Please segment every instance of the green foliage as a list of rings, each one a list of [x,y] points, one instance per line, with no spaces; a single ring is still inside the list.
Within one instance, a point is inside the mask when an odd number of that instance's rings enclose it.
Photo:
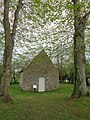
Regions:
[[[17,71],[13,70],[12,73],[11,77],[10,84],[18,84],[19,82],[20,75],[19,71]]]
[[[86,64],[86,76],[90,76],[90,64]]]
[[[18,85],[11,85],[10,88],[10,93],[13,99],[13,103],[11,105],[10,103],[8,104],[3,103],[3,102],[0,97],[0,120],[89,120],[90,118],[89,112],[90,108],[90,97],[81,98],[78,100],[69,100],[68,98],[72,92],[73,88],[73,85],[69,84],[60,84],[60,88],[57,90],[49,92],[42,93],[32,92],[25,92],[21,91]]]
[[[1,84],[1,79],[3,75],[3,67],[1,63],[0,66],[0,82]]]
[[[73,9],[76,9],[77,7],[82,8],[81,10],[83,11],[82,13],[86,12],[89,10],[90,6],[90,2],[87,1],[89,0],[82,1],[77,5],[75,6],[76,8],[74,8],[74,6],[71,1],[69,0],[65,1],[59,0],[30,0],[32,1],[26,0],[28,1],[24,1],[23,10],[20,14],[19,22],[17,30],[17,35],[15,39],[15,49],[14,54],[15,52],[15,58],[12,64],[13,68],[16,69],[22,68],[22,67],[26,65],[31,58],[31,53],[33,57],[34,54],[35,56],[36,51],[38,51],[36,47],[38,45],[39,47],[39,48],[43,46],[43,44],[46,44],[46,46],[45,50],[48,51],[49,55],[50,53],[52,58],[56,59],[56,55],[59,54],[64,54],[65,51],[67,51],[68,54],[72,54],[67,50],[64,50],[63,51],[60,45],[61,43],[62,42],[62,44],[65,44],[64,49],[69,45],[70,47],[70,43],[65,43],[66,40],[72,37],[72,35],[70,35],[73,30]],[[19,0],[11,0],[10,5],[10,20],[11,24],[13,20],[13,12],[15,11],[17,2]],[[66,64],[64,65],[67,66],[67,71],[69,75],[70,71],[70,70],[67,64],[70,62],[66,62],[67,55],[62,55],[65,57],[62,64]],[[28,47],[28,50],[25,49],[25,53],[21,51],[24,50],[24,45],[27,49]],[[35,41],[36,41],[33,48],[33,41]],[[35,34],[36,33],[37,35],[36,37],[35,40],[34,40]],[[90,33],[89,36],[89,42],[87,43],[90,43]],[[17,52],[18,49],[16,48],[19,48],[19,54]],[[40,40],[40,44],[38,44],[38,40],[39,42]],[[20,50],[21,46],[22,48],[22,50]],[[2,40],[0,41],[4,40],[0,37]],[[4,43],[3,41],[3,45],[4,47]],[[2,46],[0,46],[0,48],[2,48]],[[24,40],[24,42],[21,41]],[[1,52],[2,49],[0,49]],[[90,49],[87,50],[90,51]],[[64,14],[65,16],[62,15]],[[50,29],[45,29],[48,28]],[[68,31],[70,32],[65,32]],[[34,50],[35,52],[32,51]],[[86,10],[84,11],[82,10]],[[67,21],[68,19],[68,23]],[[28,29],[27,27],[28,25]],[[37,32],[36,30],[37,28]],[[27,41],[27,45],[26,43]],[[65,45],[67,44],[67,46]],[[71,58],[70,56],[69,58]],[[63,40],[63,43],[62,41]],[[50,47],[51,46],[53,47]],[[70,63],[71,65],[71,62]]]

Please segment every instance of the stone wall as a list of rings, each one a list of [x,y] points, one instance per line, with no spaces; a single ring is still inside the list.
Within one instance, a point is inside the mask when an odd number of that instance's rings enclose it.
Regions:
[[[23,90],[32,91],[33,91],[33,86],[35,83],[38,87],[39,82],[38,81],[39,77],[45,77],[45,87],[46,91],[49,90],[53,90],[58,88],[59,86],[59,73],[57,69],[56,69],[54,65],[51,61],[46,54],[47,53],[42,53],[44,54],[39,54],[39,56],[38,56],[24,69],[23,70],[23,81],[20,83],[22,83],[21,87]]]

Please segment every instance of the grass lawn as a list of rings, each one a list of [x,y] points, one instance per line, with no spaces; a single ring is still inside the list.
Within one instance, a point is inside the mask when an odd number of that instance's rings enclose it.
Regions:
[[[42,93],[32,92],[25,92],[21,91],[18,85],[11,85],[10,88],[10,93],[13,99],[13,103],[5,104],[0,97],[0,120],[90,120],[90,97],[81,98],[77,100],[71,100],[67,98],[69,98],[71,94],[73,89],[73,85],[63,83],[65,84],[60,84],[60,88],[58,90],[47,92]],[[89,89],[90,91],[90,88]]]

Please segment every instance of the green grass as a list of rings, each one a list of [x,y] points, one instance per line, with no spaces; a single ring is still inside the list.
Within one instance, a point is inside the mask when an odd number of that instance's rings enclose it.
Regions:
[[[10,88],[10,93],[13,99],[13,103],[11,103],[5,104],[0,97],[0,120],[90,120],[90,97],[81,98],[76,100],[71,100],[67,98],[69,98],[71,94],[73,89],[73,85],[69,84],[60,84],[60,88],[57,90],[43,93],[31,92],[25,92],[21,91],[18,85],[11,85]],[[90,88],[89,89],[90,91]]]

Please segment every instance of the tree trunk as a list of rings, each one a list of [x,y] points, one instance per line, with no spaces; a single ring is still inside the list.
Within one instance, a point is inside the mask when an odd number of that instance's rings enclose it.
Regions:
[[[11,100],[11,98],[9,94],[9,86],[10,82],[11,70],[12,54],[14,45],[14,38],[16,33],[16,29],[18,20],[19,12],[22,6],[22,0],[19,0],[18,3],[17,9],[16,9],[14,17],[14,22],[12,31],[10,28],[9,17],[9,6],[10,0],[4,0],[4,18],[3,22],[5,37],[5,47],[3,61],[3,77],[1,82],[2,90],[2,94],[4,98],[5,102],[7,102]]]
[[[2,84],[2,93],[4,97],[5,101],[7,101],[11,99],[9,95],[9,88],[8,90],[9,86],[8,88],[9,84],[10,76],[11,68],[11,64],[12,54],[13,46],[11,37],[11,33],[9,21],[9,0],[5,0],[4,3],[4,18],[3,22],[5,37],[5,48],[4,52],[3,65],[3,76],[1,86]]]
[[[78,98],[82,96],[86,96],[88,95],[86,81],[85,66],[86,63],[84,62],[86,62],[85,57],[85,45],[84,41],[85,35],[86,19],[80,15],[80,8],[78,7],[76,8],[75,6],[74,13],[74,26],[75,30],[74,37],[74,71],[75,69],[74,74],[74,81],[75,79],[74,85],[74,89],[72,95],[72,97]],[[78,0],[74,0],[74,5],[77,5],[78,4]]]
[[[83,25],[79,26],[81,25],[77,26],[76,31],[75,29],[74,42],[74,66],[75,72],[75,76],[74,80],[75,78],[74,88],[73,95],[77,95],[75,96],[79,97],[87,95],[87,88],[86,81],[85,66],[85,60],[86,62],[85,57],[85,51],[84,36],[84,32]],[[80,30],[81,29],[83,30]]]

